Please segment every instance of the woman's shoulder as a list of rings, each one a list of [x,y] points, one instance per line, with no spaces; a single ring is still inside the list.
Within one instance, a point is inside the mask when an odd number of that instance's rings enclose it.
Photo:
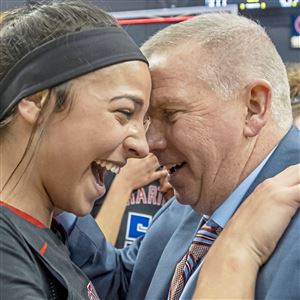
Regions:
[[[19,235],[18,229],[15,222],[14,221],[14,216],[6,207],[0,206],[0,225],[1,239],[2,241],[6,239],[19,239],[20,237],[20,233]]]
[[[15,258],[16,260],[18,256],[22,256],[25,260],[27,255],[32,261],[32,252],[30,248],[27,244],[18,225],[18,216],[16,216],[12,213],[6,208],[1,206],[0,209],[0,234],[1,238],[0,249],[0,255],[2,256],[4,265],[11,263]],[[6,255],[8,257],[5,259]],[[12,249],[14,250],[12,253]]]
[[[37,264],[31,249],[26,242],[18,228],[14,222],[14,215],[4,207],[0,207],[0,234],[1,238],[0,249],[1,262],[0,275],[0,280],[1,286],[5,286],[5,289],[1,290],[0,299],[21,299],[24,295],[24,291],[28,292],[33,297],[30,299],[45,299],[46,296],[42,288],[43,284],[39,275],[39,267]]]

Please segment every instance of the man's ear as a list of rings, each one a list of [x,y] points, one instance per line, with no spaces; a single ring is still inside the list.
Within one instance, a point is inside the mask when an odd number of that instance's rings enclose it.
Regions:
[[[272,95],[272,88],[269,82],[265,80],[256,80],[250,84],[246,88],[246,98],[247,114],[244,127],[244,137],[252,137],[256,136],[265,125],[267,123],[269,115],[271,109]]]
[[[36,94],[22,99],[18,104],[18,109],[19,113],[23,118],[25,121],[32,125],[36,123],[39,119],[41,110],[44,104],[47,97],[47,93],[43,92],[40,92]]]

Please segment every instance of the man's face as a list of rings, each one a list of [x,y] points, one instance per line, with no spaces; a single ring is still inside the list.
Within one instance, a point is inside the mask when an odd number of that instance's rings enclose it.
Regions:
[[[240,171],[243,167],[239,159],[242,155],[243,127],[246,110],[241,101],[230,99],[226,100],[211,89],[209,83],[197,78],[197,74],[207,59],[196,51],[191,50],[188,57],[184,50],[179,47],[166,53],[152,55],[149,60],[153,85],[149,111],[151,122],[147,137],[150,149],[158,158],[161,164],[167,166],[170,174],[169,179],[176,191],[176,197],[181,203],[190,205],[199,212],[210,214],[221,204],[232,191],[239,181]],[[196,60],[199,66],[194,66]],[[195,55],[200,58],[195,60]]]

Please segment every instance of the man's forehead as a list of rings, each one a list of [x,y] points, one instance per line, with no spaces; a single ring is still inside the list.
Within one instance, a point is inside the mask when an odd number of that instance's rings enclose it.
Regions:
[[[150,58],[148,58],[149,66],[150,70],[153,69],[158,69],[156,68],[164,66],[166,65],[168,61],[168,57],[166,53],[164,52],[156,52],[152,54]]]
[[[187,104],[188,99],[193,98],[199,94],[199,89],[206,88],[207,83],[200,79],[198,75],[199,69],[203,62],[197,59],[196,55],[190,56],[190,52],[182,52],[184,47],[175,47],[175,48],[153,53],[149,58],[149,63],[152,82],[152,88],[150,104],[150,110],[159,109],[171,109],[169,110],[180,108]],[[195,47],[190,51],[194,53]]]
[[[159,65],[163,65],[167,63],[176,64],[179,62],[186,63],[188,59],[198,56],[199,53],[206,52],[207,49],[199,42],[192,40],[184,42],[167,46],[160,49],[159,48],[153,51],[149,57],[147,57],[149,64],[150,69],[155,67]]]
[[[183,74],[186,73],[185,66],[181,64],[176,58],[167,57],[163,56],[157,56],[149,60],[150,71],[152,83],[152,88],[156,93],[156,89],[167,87],[177,86],[181,84],[182,80],[184,80]]]
[[[182,64],[183,64],[185,59],[187,59],[187,55],[182,53],[179,46],[174,46],[174,48],[169,48],[161,50],[158,50],[151,54],[151,55],[148,59],[149,64],[150,72],[155,73],[161,72],[165,72],[170,73],[171,70],[176,69]]]
[[[152,91],[150,101],[149,110],[149,114],[161,111],[170,110],[175,110],[184,107],[184,101],[185,95],[182,93],[177,89],[175,91],[171,88],[166,87],[166,88],[157,89],[156,91]]]

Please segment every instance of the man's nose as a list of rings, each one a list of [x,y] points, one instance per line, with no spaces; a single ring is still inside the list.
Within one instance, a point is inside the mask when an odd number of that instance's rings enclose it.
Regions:
[[[154,121],[151,121],[151,123],[146,134],[147,140],[149,147],[150,152],[154,152],[152,153],[158,152],[166,148],[166,140],[164,134],[164,129],[162,128],[163,127],[158,125],[160,124]]]

